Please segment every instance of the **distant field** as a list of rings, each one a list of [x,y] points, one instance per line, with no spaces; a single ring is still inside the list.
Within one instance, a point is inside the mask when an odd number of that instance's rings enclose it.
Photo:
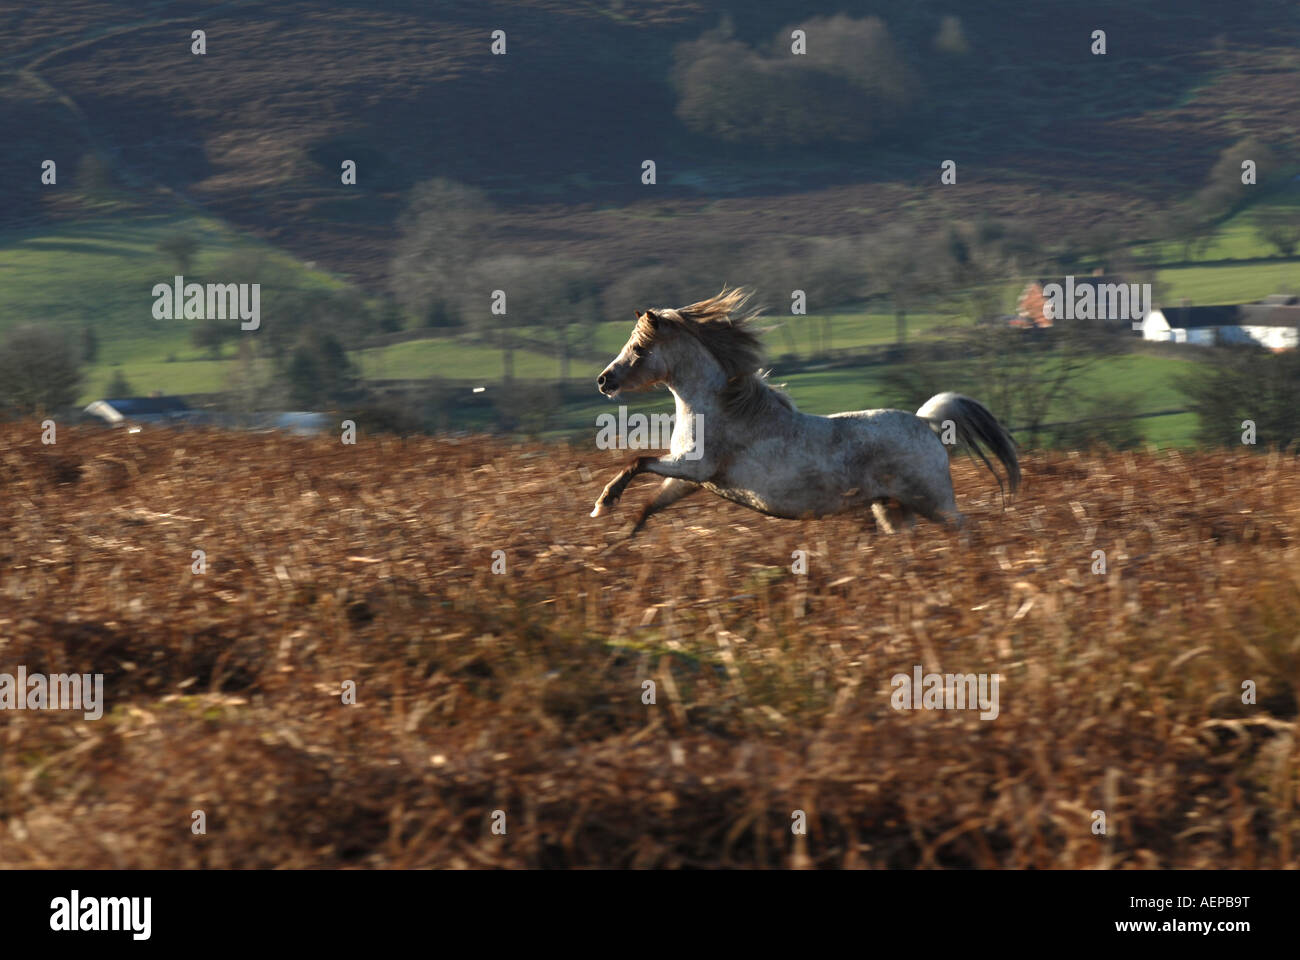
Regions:
[[[155,391],[165,394],[217,393],[227,389],[231,364],[227,361],[196,360],[172,363],[154,360],[141,360],[120,368],[137,395],[148,395]],[[101,364],[92,368],[84,384],[81,401],[87,403],[106,396],[105,388],[119,368],[106,367]]]
[[[501,351],[448,338],[405,342],[356,354],[364,377],[383,379],[414,379],[440,377],[463,382],[477,380],[495,391],[501,383]],[[130,347],[144,357],[115,367],[103,362],[91,368],[82,402],[103,396],[103,386],[119,368],[138,392],[201,393],[225,390],[233,367],[233,360],[211,361],[176,338]],[[1185,402],[1175,386],[1176,377],[1194,361],[1141,355],[1126,355],[1105,360],[1082,382],[1080,393],[1086,397],[1112,397],[1124,412],[1142,412],[1181,407]],[[886,367],[866,366],[783,374],[777,365],[772,382],[784,384],[801,410],[824,415],[841,410],[899,406],[901,400],[882,380]],[[595,415],[609,407],[592,386],[590,401],[569,402],[549,417],[547,434],[581,434],[593,427]],[[1195,422],[1189,416],[1140,420],[1139,427],[1148,441],[1162,445],[1190,443]],[[514,364],[517,378],[551,379],[558,376],[559,360],[526,350],[516,350]],[[641,410],[672,410],[664,393],[628,396],[621,401]],[[571,383],[593,382],[600,365],[575,359],[570,363]],[[880,317],[835,318],[846,332],[860,325],[863,339],[870,337],[872,324],[880,327]],[[1077,414],[1064,406],[1048,419],[1069,420]],[[181,359],[173,363],[161,358],[173,350]],[[949,388],[947,383],[936,382],[934,392]]]
[[[1157,279],[1164,287],[1163,303],[1176,304],[1183,299],[1194,305],[1228,304],[1250,302],[1272,293],[1300,293],[1300,258],[1288,261],[1231,265],[1182,267],[1162,269],[1157,272]]]
[[[502,350],[460,337],[438,337],[358,351],[364,376],[371,378],[413,378],[430,377],[502,379]],[[891,343],[895,338],[895,321],[892,314],[876,311],[853,311],[831,315],[832,349],[845,349]],[[605,356],[599,363],[574,357],[570,363],[570,379],[589,380],[621,349],[633,329],[631,320],[596,324],[588,337],[575,327],[569,334],[571,341]],[[788,339],[777,325],[782,325],[794,340],[795,354],[807,357],[815,351],[822,316],[767,317],[760,325],[774,328],[763,337],[771,358],[788,352]],[[559,378],[559,358],[520,348],[514,352],[515,376],[522,378]],[[909,319],[909,334],[919,337],[948,320],[942,315],[921,313]],[[555,332],[543,327],[524,331],[529,337],[553,341]]]
[[[1277,250],[1258,237],[1256,230],[1257,217],[1263,210],[1280,207],[1290,210],[1300,216],[1300,182],[1293,180],[1281,189],[1271,193],[1264,199],[1245,208],[1220,224],[1204,248],[1195,252],[1194,259],[1203,261],[1238,260],[1255,260],[1279,256]],[[1173,262],[1181,259],[1186,253],[1182,244],[1171,242],[1138,245],[1133,250],[1141,259],[1151,262]]]
[[[170,282],[178,267],[155,247],[161,240],[177,232],[194,237],[200,244],[186,277],[201,282],[212,279],[227,258],[237,253],[250,253],[275,263],[303,286],[339,287],[340,281],[264,243],[243,236],[218,219],[200,216],[144,214],[131,210],[110,217],[37,229],[0,231],[0,332],[12,325],[35,322],[68,326],[75,335],[87,324],[95,330],[99,343],[99,361],[87,367],[81,403],[103,397],[103,387],[119,369],[138,392],[194,393],[224,390],[229,361],[213,361],[189,339],[195,320],[157,320],[152,316],[154,283]]]
[[[1186,400],[1175,385],[1176,378],[1189,371],[1195,361],[1195,354],[1185,360],[1171,357],[1131,354],[1108,359],[1100,363],[1079,381],[1079,393],[1090,398],[1103,398],[1113,400],[1117,407],[1131,405],[1135,413],[1182,406]]]
[[[171,328],[153,337],[136,337],[102,342],[100,362],[90,368],[85,394],[88,403],[118,368],[139,391],[161,390],[166,393],[206,392],[221,389],[232,360],[212,361],[190,342],[188,330]],[[358,351],[354,355],[365,379],[413,379],[439,377],[500,382],[504,365],[500,349],[460,337],[434,337]],[[837,350],[893,342],[894,333],[893,315],[859,312],[832,316],[832,344]],[[593,380],[603,363],[614,357],[630,333],[631,323],[598,323],[586,347],[608,354],[602,363],[572,357],[569,377],[575,381]],[[558,379],[560,360],[525,348],[513,351],[515,376],[526,379]],[[781,318],[795,338],[797,355],[811,354],[812,334],[820,318],[814,317]],[[937,315],[920,314],[909,321],[909,332],[918,338],[945,319]],[[779,330],[767,334],[766,341],[773,356],[786,352],[786,342]],[[543,329],[527,333],[544,340],[550,332]]]
[[[104,341],[118,337],[139,342],[143,337],[167,336],[193,322],[154,320],[152,285],[170,281],[177,271],[176,263],[155,248],[159,241],[177,232],[193,237],[200,243],[189,272],[191,279],[212,278],[213,271],[231,254],[248,251],[300,274],[303,283],[338,284],[325,273],[312,270],[273,247],[238,234],[231,227],[212,217],[126,213],[110,217],[35,229],[0,231],[0,330],[15,323],[35,321],[95,326]]]
[[[503,352],[493,347],[449,337],[399,343],[384,347],[358,351],[356,355],[364,378],[405,379],[441,377],[499,382],[503,376]],[[560,360],[524,349],[516,349],[514,353],[514,375],[520,378],[559,378]],[[570,376],[586,375],[580,363],[573,362]]]
[[[226,389],[233,361],[212,359],[189,341],[193,321],[157,321],[152,318],[152,285],[173,275],[176,266],[155,248],[160,240],[179,231],[197,237],[200,245],[189,275],[198,278],[212,274],[233,252],[250,251],[277,261],[304,285],[339,286],[341,281],[238,233],[216,218],[135,214],[40,229],[0,233],[0,327],[33,319],[79,327],[92,323],[100,338],[100,359],[88,371],[80,402],[99,398],[111,376],[120,371],[138,393],[209,393]],[[433,337],[353,353],[365,379],[417,379],[433,377],[500,383],[502,351],[462,335]],[[1299,260],[1174,266],[1157,271],[1166,302],[1185,298],[1196,304],[1254,300],[1268,293],[1300,290]],[[864,368],[853,371],[817,371],[787,377],[801,408],[817,413],[898,403],[878,382],[878,370]],[[1096,396],[1138,394],[1135,411],[1182,405],[1171,379],[1179,360],[1134,356],[1104,364],[1085,391]],[[829,314],[832,349],[844,351],[894,342],[896,320],[886,303]],[[588,329],[570,328],[569,339],[593,355],[571,358],[569,374],[573,383],[587,382],[623,345],[631,329],[630,319],[601,322]],[[772,362],[791,352],[805,359],[819,350],[826,315],[788,316],[773,313],[766,318],[765,344]],[[1252,236],[1253,207],[1224,223],[1206,257],[1252,257],[1267,253]],[[1163,445],[1188,443],[1193,428],[1188,416],[1143,420],[1141,429],[1149,441]],[[560,373],[557,357],[526,348],[514,351],[515,376],[525,379],[556,379]],[[921,311],[908,316],[908,337],[921,340],[958,321],[946,314]],[[552,431],[586,427],[589,409],[559,411]],[[557,332],[544,326],[525,331],[530,338],[553,340]]]
[[[1262,203],[1250,206],[1219,226],[1206,248],[1196,254],[1195,259],[1207,263],[1166,267],[1157,271],[1163,302],[1169,304],[1185,299],[1192,304],[1210,305],[1248,302],[1279,292],[1300,293],[1300,257],[1280,261],[1276,249],[1259,239],[1255,232],[1256,217],[1264,210],[1279,207],[1292,211],[1300,219],[1300,186],[1294,186]],[[1140,256],[1157,262],[1176,263],[1185,255],[1180,244],[1165,243],[1138,246],[1134,251]],[[1248,261],[1239,264],[1222,262],[1233,260]]]

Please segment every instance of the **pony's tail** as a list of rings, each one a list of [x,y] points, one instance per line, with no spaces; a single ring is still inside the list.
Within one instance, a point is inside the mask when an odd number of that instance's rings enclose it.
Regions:
[[[1015,492],[1021,483],[1021,473],[1014,439],[986,407],[969,397],[951,392],[945,392],[932,397],[917,412],[917,416],[928,421],[932,429],[941,435],[946,421],[954,423],[957,438],[979,457],[1002,486],[1002,481],[982,449],[986,445],[1005,468],[1010,491]]]

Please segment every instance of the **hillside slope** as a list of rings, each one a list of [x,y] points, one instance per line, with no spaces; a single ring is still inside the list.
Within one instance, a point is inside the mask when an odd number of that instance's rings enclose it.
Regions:
[[[1294,82],[1300,13],[1292,3],[1260,2],[1227,9],[1215,1],[1167,3],[1135,11],[1129,3],[1027,5],[1000,0],[961,12],[972,53],[953,63],[936,56],[931,43],[947,5],[936,2],[760,3],[678,0],[648,5],[596,2],[305,3],[135,4],[71,0],[54,19],[16,9],[0,44],[0,127],[8,132],[0,226],[41,222],[61,210],[34,174],[43,158],[59,157],[66,182],[88,151],[100,150],[123,184],[143,200],[168,204],[189,200],[301,256],[372,285],[382,282],[405,190],[420,180],[439,175],[483,186],[512,211],[509,245],[518,252],[563,252],[618,271],[675,244],[732,236],[836,236],[872,231],[905,210],[927,220],[981,215],[1023,217],[1045,225],[1102,223],[1121,234],[1137,231],[1153,210],[1200,184],[1220,149],[1249,134],[1297,146],[1300,86]],[[929,91],[912,125],[898,143],[817,146],[771,152],[722,144],[687,131],[676,117],[668,76],[673,46],[726,22],[747,44],[768,45],[778,28],[822,12],[882,16]],[[963,175],[947,210],[912,208],[936,189],[938,162],[959,158]],[[1089,34],[1100,25],[1109,31],[1108,56],[1089,55]],[[653,191],[639,184],[640,162],[649,156],[661,167]],[[360,165],[356,188],[338,182],[343,158]],[[189,35],[195,27],[207,31],[208,53],[192,56]],[[490,32],[507,30],[508,55],[489,54]]]
[[[954,462],[959,504],[972,521],[964,536],[922,524],[911,536],[877,537],[865,517],[788,523],[700,496],[654,519],[639,540],[616,546],[650,483],[629,490],[623,515],[599,522],[586,515],[618,456],[470,439],[398,442],[365,436],[356,444],[243,434],[60,430],[57,447],[42,447],[28,427],[0,427],[0,473],[13,501],[28,504],[0,529],[0,660],[36,671],[104,673],[105,719],[93,723],[47,711],[12,712],[0,728],[0,867],[814,867],[1297,868],[1300,822],[1294,803],[1300,589],[1300,480],[1290,459],[1246,454],[1029,457],[1023,494],[1004,511],[983,468]],[[927,672],[1001,675],[997,717],[981,720],[973,710],[893,710],[894,676]],[[208,835],[190,834],[193,810],[206,811]],[[489,832],[492,810],[505,811],[507,835]],[[795,810],[806,811],[808,835],[791,834]],[[791,572],[794,551],[807,551],[807,575]],[[205,550],[206,572],[194,574],[194,550]],[[1096,809],[1107,815],[1106,834],[1093,833]],[[344,683],[355,682],[356,705],[343,703]]]

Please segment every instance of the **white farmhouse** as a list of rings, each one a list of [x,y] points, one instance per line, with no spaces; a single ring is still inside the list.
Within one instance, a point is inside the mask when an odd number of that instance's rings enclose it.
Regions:
[[[1239,305],[1165,307],[1151,311],[1141,322],[1141,334],[1146,340],[1204,345],[1240,343],[1253,343],[1275,351],[1294,349],[1300,344],[1300,297],[1272,296],[1259,303]]]

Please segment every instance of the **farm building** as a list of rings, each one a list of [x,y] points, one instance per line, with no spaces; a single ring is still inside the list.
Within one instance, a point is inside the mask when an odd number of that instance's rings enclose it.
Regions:
[[[1130,327],[1130,312],[1145,313],[1141,298],[1141,285],[1132,283],[1121,276],[1096,273],[1088,276],[1074,277],[1041,278],[1026,285],[1017,302],[1017,316],[1009,321],[1011,326],[1022,328],[1048,328],[1063,320],[1095,320],[1109,326]],[[1064,312],[1059,315],[1052,296],[1061,304]]]
[[[152,397],[112,398],[95,401],[85,407],[83,412],[87,415],[99,418],[111,425],[119,425],[125,423],[162,423],[189,420],[195,412],[178,396],[154,396]]]
[[[1141,333],[1146,340],[1204,345],[1239,343],[1254,343],[1276,351],[1297,348],[1300,329],[1300,298],[1281,295],[1267,298],[1262,302],[1242,305],[1166,307],[1151,311],[1142,322]]]
[[[191,408],[182,398],[173,396],[156,396],[98,400],[84,407],[83,414],[114,426],[149,424],[220,426],[231,429],[245,429],[257,431],[280,431],[302,436],[317,434],[326,431],[334,420],[327,413],[311,411],[262,411],[243,415]]]

